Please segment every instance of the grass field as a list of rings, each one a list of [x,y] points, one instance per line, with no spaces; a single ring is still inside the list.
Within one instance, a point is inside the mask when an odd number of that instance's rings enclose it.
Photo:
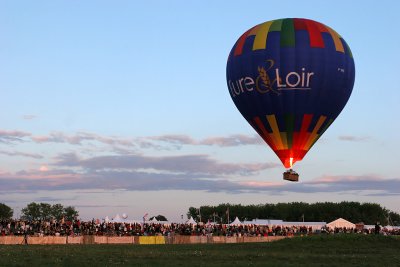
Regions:
[[[370,235],[369,236],[344,234],[331,236],[324,235],[307,237],[299,237],[268,243],[211,244],[185,245],[42,245],[0,245],[0,266],[139,266],[342,266],[400,266],[400,238]]]

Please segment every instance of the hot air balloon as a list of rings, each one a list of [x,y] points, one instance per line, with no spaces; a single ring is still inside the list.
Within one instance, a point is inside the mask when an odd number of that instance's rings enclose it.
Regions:
[[[301,160],[337,117],[345,106],[351,94],[354,83],[355,73],[354,61],[350,48],[342,37],[331,28],[321,23],[309,19],[293,18],[284,18],[265,22],[255,26],[248,30],[237,40],[230,53],[227,64],[227,84],[231,98],[242,115],[277,155],[285,167],[291,170],[284,173],[284,180],[296,180],[296,174],[291,168],[296,162]]]

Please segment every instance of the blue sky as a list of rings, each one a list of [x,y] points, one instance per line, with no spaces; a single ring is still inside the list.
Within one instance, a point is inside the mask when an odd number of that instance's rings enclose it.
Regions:
[[[399,213],[400,176],[398,161],[400,156],[399,127],[396,117],[400,112],[399,53],[400,38],[397,33],[399,4],[395,1],[366,1],[354,3],[346,1],[325,2],[315,1],[221,1],[0,1],[0,90],[1,94],[0,131],[0,201],[14,208],[17,216],[20,209],[32,201],[73,205],[79,210],[82,218],[111,216],[124,212],[137,219],[147,212],[151,215],[163,214],[171,220],[177,220],[192,206],[232,203],[252,204],[301,201],[348,201],[375,202]],[[286,17],[310,18],[328,25],[341,34],[352,49],[356,67],[356,79],[352,95],[343,112],[302,161],[296,163],[295,168],[300,174],[301,183],[287,183],[282,180],[283,166],[269,147],[264,144],[238,112],[229,95],[225,78],[227,56],[234,43],[244,31],[261,22]]]

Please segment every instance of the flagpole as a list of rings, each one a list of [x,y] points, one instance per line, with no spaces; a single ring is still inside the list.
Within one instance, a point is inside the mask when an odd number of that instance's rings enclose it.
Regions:
[[[201,218],[201,207],[199,207],[199,211],[200,223],[202,221]]]

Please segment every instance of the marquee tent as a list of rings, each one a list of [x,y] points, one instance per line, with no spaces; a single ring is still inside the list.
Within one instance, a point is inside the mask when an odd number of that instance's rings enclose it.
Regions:
[[[192,215],[188,221],[186,221],[186,224],[197,224],[197,222],[193,219]]]
[[[342,218],[339,218],[325,225],[328,227],[333,229],[334,228],[345,228],[343,227],[350,228],[355,228],[355,224],[348,221]]]
[[[250,221],[244,221],[243,224],[250,225],[270,225],[268,226],[275,225],[282,225],[283,221],[284,220],[267,219],[257,219],[257,218]]]
[[[308,228],[310,227],[314,230],[320,230],[324,227],[326,226],[326,222],[285,222],[285,221],[281,223],[283,224],[281,225],[286,226],[292,227],[290,226],[295,226],[299,227],[304,226]]]
[[[128,216],[123,216],[126,217],[125,219],[123,218],[122,218],[118,213],[115,217],[110,220],[108,216],[106,216],[104,220],[107,224],[108,222],[115,223],[126,223],[130,224],[141,223],[137,220],[131,220],[127,219]]]
[[[240,220],[238,218],[237,216],[234,221],[231,223],[229,224],[234,226],[238,225],[242,225],[242,221],[241,223]]]

